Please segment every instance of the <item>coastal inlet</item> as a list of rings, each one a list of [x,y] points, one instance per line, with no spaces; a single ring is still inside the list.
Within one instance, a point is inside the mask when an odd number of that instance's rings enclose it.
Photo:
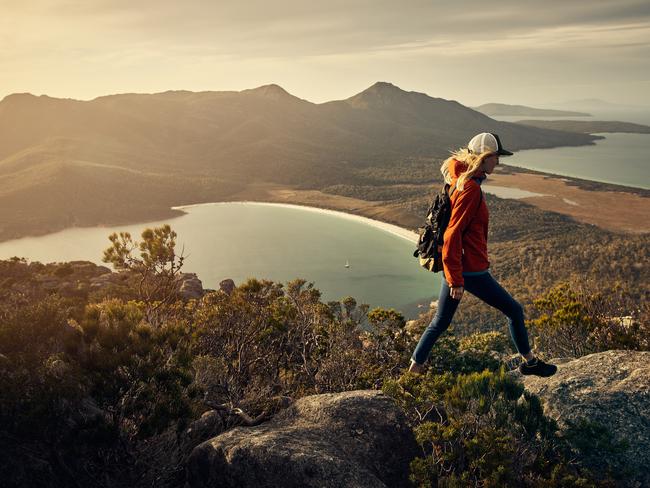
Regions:
[[[396,308],[408,318],[413,318],[437,296],[440,288],[440,275],[431,273],[421,268],[413,257],[415,234],[407,230],[369,219],[339,212],[297,206],[246,202],[242,203],[215,203],[179,207],[187,215],[163,221],[112,227],[75,228],[39,237],[24,238],[0,243],[0,260],[15,256],[24,257],[32,261],[55,262],[86,260],[101,264],[102,251],[110,245],[108,237],[112,232],[127,231],[137,239],[143,229],[169,223],[178,234],[177,252],[184,250],[186,258],[183,271],[197,273],[205,288],[217,288],[222,279],[231,278],[238,284],[251,277],[284,282],[300,277],[312,283],[322,292],[324,302],[350,296],[373,307]]]

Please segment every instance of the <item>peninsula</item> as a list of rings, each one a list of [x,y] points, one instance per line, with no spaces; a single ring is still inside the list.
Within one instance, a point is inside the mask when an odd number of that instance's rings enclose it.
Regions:
[[[623,133],[650,134],[650,126],[646,125],[619,121],[588,121],[566,120],[520,120],[515,123],[534,127],[572,132],[589,134],[608,133]]]
[[[553,117],[571,117],[582,116],[587,117],[592,115],[588,113],[571,111],[548,109],[543,109],[520,105],[513,105],[497,103],[489,103],[473,108],[477,111],[489,116],[527,116],[542,117],[546,116]]]

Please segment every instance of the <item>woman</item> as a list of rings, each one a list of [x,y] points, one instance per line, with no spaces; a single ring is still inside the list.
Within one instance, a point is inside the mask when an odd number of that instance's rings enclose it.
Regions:
[[[509,295],[490,274],[487,250],[488,220],[488,210],[481,188],[482,181],[494,171],[501,155],[513,155],[504,149],[497,134],[481,133],[471,139],[467,148],[457,151],[443,163],[441,170],[446,183],[450,184],[450,197],[452,208],[450,220],[444,235],[444,243],[442,253],[444,275],[436,315],[423,334],[412,356],[409,372],[423,373],[424,365],[436,340],[447,329],[466,290],[493,307],[497,308],[509,318],[510,332],[518,351],[525,359],[518,368],[524,375],[552,376],[557,370],[556,366],[545,363],[533,355],[530,348],[521,305]]]

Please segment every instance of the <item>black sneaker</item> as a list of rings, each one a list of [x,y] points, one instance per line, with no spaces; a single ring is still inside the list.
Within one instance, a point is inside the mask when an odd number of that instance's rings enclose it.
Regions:
[[[553,375],[557,372],[557,366],[550,364],[548,364],[535,357],[532,363],[526,361],[522,362],[519,366],[519,371],[524,375],[534,375],[542,377],[549,377]]]

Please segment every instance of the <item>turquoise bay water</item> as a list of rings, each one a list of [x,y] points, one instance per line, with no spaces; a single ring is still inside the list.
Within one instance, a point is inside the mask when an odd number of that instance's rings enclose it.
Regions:
[[[324,300],[338,300],[346,296],[354,296],[359,303],[398,309],[408,317],[415,317],[420,306],[425,306],[439,294],[440,276],[420,268],[412,254],[415,245],[406,239],[370,225],[336,215],[319,213],[311,210],[250,203],[210,204],[186,208],[187,215],[169,220],[109,228],[74,228],[40,237],[31,237],[0,243],[0,260],[16,256],[25,257],[32,261],[55,262],[86,260],[101,264],[102,250],[109,247],[108,234],[118,231],[129,231],[134,238],[138,238],[143,229],[169,223],[178,234],[177,245],[178,252],[184,247],[186,256],[184,271],[197,273],[205,288],[217,288],[222,279],[231,278],[238,284],[250,277],[263,278],[284,282],[299,277],[311,282],[322,292]],[[347,260],[350,268],[344,268]]]
[[[501,161],[505,164],[561,175],[640,188],[650,189],[650,134],[637,134],[607,133],[602,135],[606,139],[595,141],[595,145],[575,147],[563,147],[551,149],[522,150],[509,157],[504,157]]]
[[[563,147],[550,149],[521,150],[511,157],[503,158],[502,163],[509,165],[566,176],[645,189],[650,189],[650,134],[605,133],[600,135],[606,139],[595,141],[595,145],[575,147]],[[603,120],[622,121],[650,125],[650,112],[646,109],[620,111],[596,111],[589,117],[536,117],[514,116],[494,116],[493,119],[508,122],[514,122],[525,119],[538,120],[581,120],[586,121]],[[508,143],[504,141],[506,148]]]

